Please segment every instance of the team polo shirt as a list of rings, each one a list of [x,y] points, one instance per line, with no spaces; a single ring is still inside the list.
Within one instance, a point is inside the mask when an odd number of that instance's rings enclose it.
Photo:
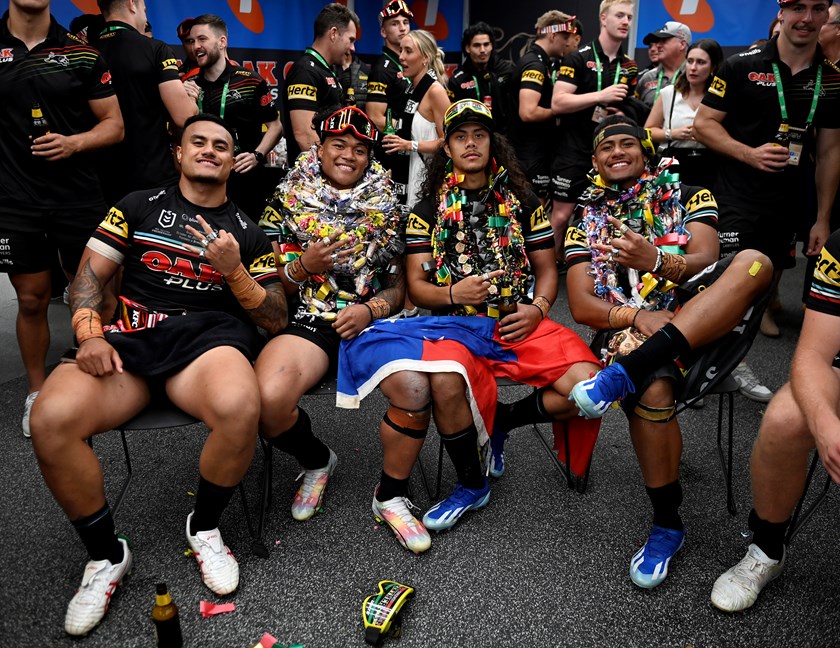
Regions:
[[[220,116],[236,133],[241,151],[254,151],[263,139],[263,124],[275,121],[279,115],[276,106],[265,80],[256,73],[241,67],[235,67],[228,62],[223,72],[217,80],[211,82],[206,79],[203,70],[194,80],[204,92],[201,102],[201,111]],[[221,112],[224,97],[224,116]]]
[[[288,158],[291,165],[301,151],[293,134],[290,113],[295,110],[301,110],[319,112],[329,107],[341,105],[343,93],[340,83],[332,69],[310,51],[306,51],[292,66],[286,78],[284,113],[284,129],[287,134]]]
[[[822,67],[822,87],[813,124],[817,128],[840,128],[840,69],[828,62],[818,46],[812,65],[793,76],[788,66],[779,59],[776,37],[764,45],[728,58],[717,72],[703,100],[703,104],[726,114],[721,124],[732,138],[754,148],[773,141],[782,121],[772,62],[776,62],[780,71],[790,126],[804,127],[811,107],[818,67]],[[791,189],[799,182],[802,166],[789,166],[781,173],[764,172],[726,156],[720,156],[720,174],[714,191],[722,203],[742,210],[763,212],[777,210],[782,206],[794,206],[802,202],[803,197]],[[813,152],[813,138],[807,138],[803,158]]]
[[[635,95],[649,107],[652,107],[658,97],[657,90],[657,85],[660,95],[662,89],[672,84],[672,80],[668,75],[664,73],[664,67],[660,64],[642,73],[638,78]],[[660,83],[659,74],[662,73],[662,78]]]
[[[0,21],[0,124],[3,132],[0,138],[0,212],[29,212],[34,209],[83,208],[102,204],[102,194],[90,153],[76,154],[65,160],[47,161],[32,155],[30,135],[32,106],[38,102],[52,132],[71,135],[88,131],[98,123],[87,102],[114,96],[110,73],[103,59],[96,50],[71,35],[52,18],[46,40],[30,50],[9,32],[7,11]]]
[[[519,97],[521,89],[527,89],[539,93],[538,107],[550,108],[553,88],[553,65],[551,59],[539,45],[534,43],[515,65],[511,77],[510,90],[513,107],[510,122],[509,135],[515,147],[519,160],[525,164],[545,158],[550,151],[556,122],[553,118],[540,122],[523,122],[519,115]]]
[[[448,90],[452,103],[464,99],[475,99],[484,103],[491,109],[497,132],[505,133],[509,119],[510,95],[510,85],[513,66],[509,61],[498,60],[495,55],[490,57],[486,70],[478,70],[469,58],[453,73],[448,82]]]
[[[557,73],[557,80],[572,84],[576,87],[575,94],[581,95],[598,91],[598,78],[596,56],[603,67],[601,74],[601,90],[614,84],[617,66],[620,66],[619,81],[628,85],[628,96],[632,95],[636,84],[638,70],[636,62],[632,59],[620,48],[615,59],[611,62],[596,38],[592,43],[572,53],[565,58]],[[596,124],[592,119],[594,107],[589,107],[579,111],[563,114],[560,121],[558,155],[565,155],[587,160],[591,157],[593,135]]]
[[[129,25],[118,21],[107,22],[99,38],[99,49],[110,67],[125,126],[124,141],[105,153],[106,161],[103,177],[106,194],[112,194],[109,184],[120,188],[116,200],[133,190],[154,188],[177,181],[178,175],[172,158],[168,128],[169,116],[161,98],[159,87],[164,82],[180,79],[177,58],[169,46],[160,40],[148,38]]]
[[[186,229],[187,224],[202,232],[195,215],[200,215],[217,231],[223,229],[234,236],[239,244],[241,261],[252,278],[264,287],[280,281],[271,244],[267,236],[230,201],[216,208],[201,207],[188,201],[176,186],[163,189],[131,193],[113,207],[94,233],[87,247],[123,264],[125,269],[121,286],[122,295],[152,310],[223,311],[250,322],[248,316],[220,274],[208,261],[186,247],[200,248],[199,243]]]
[[[368,79],[367,98],[367,103],[386,103],[394,116],[401,115],[407,102],[411,87],[411,81],[402,75],[402,68],[399,62],[398,55],[385,45],[383,53],[372,68]]]
[[[685,210],[682,222],[686,227],[697,222],[713,227],[717,232],[718,226],[718,207],[714,196],[708,189],[695,186],[681,185],[680,201]],[[564,243],[564,253],[567,267],[582,263],[592,263],[592,256],[588,241],[588,234],[583,219],[583,215],[580,211],[578,216],[567,231]],[[631,295],[626,268],[619,265],[617,276],[625,295]],[[633,232],[640,233],[641,222],[628,220],[627,224]]]

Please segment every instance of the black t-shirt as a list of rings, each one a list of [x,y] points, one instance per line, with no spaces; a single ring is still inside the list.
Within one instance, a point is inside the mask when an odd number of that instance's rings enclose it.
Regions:
[[[200,215],[217,231],[223,229],[233,235],[239,244],[242,263],[251,276],[264,287],[280,281],[271,244],[267,236],[230,201],[216,208],[201,207],[188,201],[176,185],[162,189],[133,192],[112,207],[87,244],[93,250],[122,263],[124,270],[120,293],[124,296],[152,310],[224,311],[250,322],[247,314],[228,287],[222,275],[207,261],[188,249],[184,244],[199,248],[198,242],[185,228],[187,224],[201,231],[195,216]]]
[[[367,90],[367,103],[386,103],[395,117],[402,114],[409,96],[411,85],[411,81],[402,75],[402,68],[398,59],[398,54],[384,46],[383,53],[372,68],[369,76]]]
[[[728,58],[717,72],[703,100],[703,104],[726,113],[722,125],[735,140],[752,147],[772,142],[782,121],[772,62],[776,61],[781,74],[789,125],[801,128],[805,125],[813,100],[817,69],[822,66],[822,86],[813,124],[817,128],[840,128],[840,70],[826,61],[818,46],[813,65],[793,76],[788,66],[779,60],[776,37],[764,45]],[[759,213],[779,213],[782,209],[801,211],[804,202],[801,195],[791,188],[799,186],[803,166],[789,166],[782,172],[764,172],[722,155],[715,192],[723,206]],[[803,158],[813,151],[813,138],[807,138]]]
[[[553,118],[540,122],[523,122],[519,116],[519,97],[521,89],[528,89],[539,93],[540,97],[538,103],[539,107],[550,108],[553,88],[553,78],[554,70],[552,60],[538,44],[533,43],[525,55],[518,60],[513,69],[510,90],[512,104],[509,128],[509,136],[514,145],[519,159],[524,163],[545,158],[550,152],[556,123]]]
[[[167,81],[179,80],[178,64],[174,53],[168,45],[158,39],[150,39],[125,23],[111,20],[99,37],[98,46],[110,67],[125,126],[125,139],[111,150],[106,152],[103,176],[103,186],[110,203],[132,191],[152,188],[176,182],[179,177],[172,158],[168,128],[169,116],[161,98],[159,85]]]
[[[107,66],[97,51],[70,34],[52,19],[46,40],[30,50],[8,31],[8,11],[0,21],[0,173],[0,211],[17,213],[40,209],[75,208],[95,206],[102,204],[102,195],[92,156],[88,153],[76,154],[65,160],[46,161],[31,154],[32,105],[38,102],[51,131],[71,136],[89,130],[98,123],[87,102],[113,96],[115,92]]]
[[[291,123],[291,111],[301,110],[318,112],[334,105],[340,105],[343,92],[340,83],[332,70],[319,55],[313,54],[314,50],[308,49],[291,67],[285,81],[284,130],[287,135],[287,143],[289,164],[292,165],[301,151],[295,138]]]
[[[558,71],[557,80],[573,84],[577,88],[574,94],[585,94],[596,92],[614,84],[618,73],[618,82],[628,85],[628,97],[633,94],[637,78],[637,64],[621,48],[614,60],[610,61],[597,39],[591,43],[566,57]],[[596,124],[592,119],[594,106],[562,115],[558,136],[558,155],[589,161],[591,156],[593,135]],[[598,82],[598,60],[602,67],[600,89]],[[621,69],[617,73],[618,65]]]
[[[453,102],[465,99],[475,99],[484,103],[491,109],[496,127],[498,132],[505,133],[507,130],[512,99],[510,95],[513,66],[511,62],[503,60],[498,60],[492,56],[486,69],[482,71],[477,70],[468,57],[453,74],[448,81],[448,90],[450,97]]]
[[[276,120],[279,114],[266,82],[256,73],[241,67],[235,67],[228,62],[225,69],[218,79],[212,82],[205,79],[203,70],[194,80],[204,92],[199,107],[201,111],[220,116],[235,131],[241,151],[254,151],[263,138],[262,125]],[[225,99],[224,116],[221,112],[223,96]]]

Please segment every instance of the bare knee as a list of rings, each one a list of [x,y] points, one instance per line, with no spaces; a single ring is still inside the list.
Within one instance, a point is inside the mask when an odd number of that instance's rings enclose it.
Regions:
[[[773,266],[771,260],[764,254],[756,250],[748,249],[737,253],[730,266],[737,282],[745,286],[747,292],[754,297],[764,292],[770,285],[773,279]]]
[[[407,410],[422,410],[428,405],[431,399],[431,394],[429,374],[409,371],[402,371],[389,376],[380,383],[380,389],[392,405]]]
[[[259,418],[264,424],[284,430],[290,425],[304,391],[300,387],[300,376],[297,381],[292,379],[292,373],[282,369],[266,374],[258,375],[259,413]]]
[[[756,441],[756,449],[760,451],[764,450],[785,452],[790,451],[808,451],[814,446],[814,441],[806,420],[794,397],[789,382],[779,390],[770,403],[762,421]]]
[[[466,388],[466,382],[460,374],[454,373],[435,373],[430,375],[430,384],[432,399],[436,407],[442,410],[446,410],[450,406],[465,400]]]
[[[84,415],[84,411],[76,408],[77,399],[70,394],[58,393],[54,392],[36,399],[31,412],[30,425],[34,450],[39,459],[43,460],[62,452],[69,444],[87,439],[95,432],[92,425],[86,425],[87,421]]]

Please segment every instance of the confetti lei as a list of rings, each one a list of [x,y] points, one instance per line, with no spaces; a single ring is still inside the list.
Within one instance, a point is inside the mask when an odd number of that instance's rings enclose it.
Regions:
[[[328,184],[322,174],[316,146],[306,155],[300,156],[286,177],[277,188],[266,215],[262,219],[280,230],[281,263],[288,263],[297,258],[313,243],[318,243],[326,236],[336,241],[336,232],[341,231],[337,238],[355,250],[351,256],[324,272],[311,276],[299,288],[299,297],[306,314],[329,321],[335,321],[338,311],[347,306],[369,300],[381,287],[378,275],[390,260],[402,254],[405,245],[399,234],[400,213],[390,176],[374,158],[359,182],[352,189],[340,190]]]
[[[680,203],[680,186],[678,173],[669,170],[672,160],[667,158],[654,172],[648,166],[635,185],[621,190],[606,185],[600,176],[590,177],[592,186],[586,190],[581,199],[584,209],[583,221],[587,242],[593,258],[589,273],[594,279],[594,293],[601,298],[615,304],[657,310],[666,309],[675,297],[675,285],[647,273],[640,279],[638,270],[628,269],[632,295],[626,295],[619,285],[616,272],[618,265],[614,260],[596,260],[602,253],[594,248],[594,243],[609,246],[615,234],[608,220],[609,215],[627,224],[632,231],[643,236],[666,253],[683,254],[683,247],[690,238],[683,224],[683,208]]]
[[[530,265],[525,253],[524,238],[519,220],[522,210],[521,202],[507,185],[507,171],[493,159],[491,163],[491,172],[487,187],[476,204],[469,201],[465,191],[459,186],[464,178],[450,170],[438,194],[437,220],[432,235],[432,253],[435,266],[434,282],[438,285],[451,285],[468,276],[503,270],[505,275],[492,279],[487,303],[499,302],[500,286],[509,286],[514,300],[520,301],[525,292]],[[474,314],[478,311],[472,306],[458,306],[452,311],[457,314]],[[472,213],[466,213],[470,204],[472,204]]]

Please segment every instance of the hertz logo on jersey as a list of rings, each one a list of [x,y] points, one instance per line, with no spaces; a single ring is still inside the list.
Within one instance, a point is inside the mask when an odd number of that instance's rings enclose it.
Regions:
[[[563,76],[574,79],[575,75],[575,71],[573,67],[567,66],[561,66],[558,72],[558,76]]]
[[[113,234],[123,239],[128,239],[128,227],[124,215],[119,209],[112,207],[105,218],[100,225],[100,228]]]
[[[531,215],[530,222],[531,230],[534,232],[550,227],[550,221],[541,204]]]
[[[686,211],[690,214],[701,209],[708,208],[712,208],[717,209],[718,206],[714,197],[709,190],[704,189],[697,192],[686,204]]]
[[[315,101],[317,100],[317,89],[313,86],[305,84],[293,84],[288,87],[287,92],[287,99],[303,99]]]
[[[163,61],[161,65],[162,65],[162,70],[173,70],[178,71],[178,63],[177,59],[171,58]]]
[[[565,245],[575,244],[588,247],[585,233],[576,227],[569,227],[566,232],[565,241]]]
[[[387,84],[380,82],[369,82],[368,87],[368,95],[377,94],[385,95],[387,91]]]
[[[249,273],[253,276],[257,277],[275,272],[276,268],[276,260],[273,252],[255,258],[249,267]]]
[[[837,260],[831,255],[824,246],[818,258],[815,275],[819,279],[821,274],[824,282],[835,285],[840,284],[840,265]]]
[[[541,85],[543,84],[545,78],[544,74],[536,70],[526,70],[522,72],[521,81],[524,82],[532,82]]]
[[[725,81],[716,76],[715,76],[711,84],[708,89],[708,91],[722,98],[725,96],[726,89],[727,85]]]
[[[427,236],[431,235],[431,229],[429,224],[424,220],[412,212],[410,213],[406,227],[406,235],[412,235]]]

